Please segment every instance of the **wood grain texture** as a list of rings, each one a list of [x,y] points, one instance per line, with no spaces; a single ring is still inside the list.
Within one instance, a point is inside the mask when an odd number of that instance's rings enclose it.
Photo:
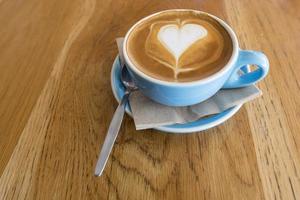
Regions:
[[[300,67],[299,49],[300,15],[300,2],[296,0],[244,1],[218,1],[148,0],[144,1],[134,0],[123,1],[119,0],[73,0],[28,0],[24,1],[12,0],[1,0],[0,8],[0,98],[0,199],[198,199],[300,199],[300,131]],[[152,130],[135,131],[132,119],[126,117],[103,177],[97,178],[93,177],[94,166],[112,116],[117,104],[110,89],[110,69],[117,51],[114,39],[124,34],[138,19],[157,11],[172,8],[191,8],[206,11],[225,19],[237,33],[241,48],[263,50],[270,59],[271,69],[267,78],[258,84],[264,93],[262,97],[246,105],[232,118],[222,125],[198,134],[184,135],[171,135]]]

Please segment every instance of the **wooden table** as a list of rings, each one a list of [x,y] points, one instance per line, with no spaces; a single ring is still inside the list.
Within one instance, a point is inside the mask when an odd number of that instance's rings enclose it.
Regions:
[[[113,0],[0,0],[0,195],[0,199],[179,199],[284,199],[300,199],[300,19],[300,1],[296,0],[243,1],[229,0],[223,1],[175,0]],[[117,105],[110,88],[110,69],[117,52],[114,38],[125,35],[129,27],[139,19],[154,12],[171,8],[190,8],[207,11],[224,19],[233,27],[238,36],[241,48],[260,50],[266,53],[270,60],[270,71],[268,77],[258,85],[264,93],[262,97],[247,104],[233,117],[224,124],[201,133],[188,135],[172,135],[152,130],[136,131],[131,118],[127,116],[102,178],[94,178],[93,173],[96,160],[112,116]]]

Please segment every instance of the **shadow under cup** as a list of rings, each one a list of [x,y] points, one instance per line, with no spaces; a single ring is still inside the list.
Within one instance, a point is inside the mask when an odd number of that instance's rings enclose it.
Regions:
[[[255,51],[243,50],[239,49],[237,37],[231,28],[222,20],[212,15],[200,11],[185,9],[177,9],[175,10],[167,10],[156,13],[142,19],[133,26],[130,29],[127,33],[124,40],[123,53],[128,70],[136,85],[143,94],[149,98],[159,103],[170,106],[186,106],[199,103],[209,98],[222,88],[238,88],[247,86],[255,83],[263,79],[267,75],[269,68],[269,63],[267,58],[263,53]],[[222,69],[207,77],[196,81],[186,82],[172,82],[156,79],[140,71],[130,60],[126,51],[127,47],[126,47],[129,35],[134,28],[140,23],[156,15],[158,15],[164,12],[168,12],[172,11],[191,11],[205,14],[217,21],[224,27],[230,36],[232,41],[233,47],[232,55],[226,65]],[[249,64],[258,66],[256,70],[251,72],[242,74],[238,73],[241,68]]]

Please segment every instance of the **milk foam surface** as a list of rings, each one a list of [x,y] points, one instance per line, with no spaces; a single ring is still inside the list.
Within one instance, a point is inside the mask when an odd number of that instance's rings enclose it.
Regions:
[[[207,31],[203,26],[195,24],[186,24],[180,27],[177,25],[166,25],[160,28],[159,32],[158,33],[158,37],[159,41],[163,44],[166,49],[171,52],[177,61],[183,52],[187,50],[193,43],[207,35]]]
[[[140,71],[154,78],[167,81],[178,82],[184,82],[198,80],[206,77],[215,73],[225,66],[229,59],[232,53],[232,42],[230,37],[226,30],[214,19],[202,13],[201,14],[191,11],[171,11],[150,18],[138,25],[130,34],[126,45],[129,58]]]

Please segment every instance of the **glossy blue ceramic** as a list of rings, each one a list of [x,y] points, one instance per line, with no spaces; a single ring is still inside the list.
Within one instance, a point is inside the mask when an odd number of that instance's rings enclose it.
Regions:
[[[219,71],[209,77],[196,81],[179,83],[177,82],[169,82],[155,79],[139,71],[130,60],[126,51],[126,47],[128,36],[135,26],[147,19],[160,13],[158,12],[145,18],[136,23],[127,33],[124,40],[123,52],[128,70],[134,81],[144,95],[159,103],[171,106],[183,106],[192,105],[203,101],[209,98],[222,88],[238,88],[254,84],[262,79],[267,75],[269,68],[269,63],[267,58],[263,53],[255,51],[241,50],[239,49],[237,37],[232,29],[222,20],[212,15],[205,13],[208,15],[217,20],[228,32],[232,40],[233,46],[233,53],[227,64]],[[242,74],[238,73],[239,69],[250,64],[255,65],[258,68],[254,71]],[[198,13],[202,11],[194,11]],[[165,13],[169,11],[161,11]],[[178,10],[185,10],[183,9],[175,9]]]
[[[154,128],[154,129],[170,133],[174,133],[183,134],[196,132],[205,130],[216,126],[224,122],[230,118],[239,110],[242,105],[242,104],[235,106],[226,110],[225,111],[220,113],[196,120],[196,121],[183,124],[177,124],[165,126],[158,127]],[[121,81],[121,68],[120,63],[118,58],[117,56],[113,64],[111,72],[111,85],[113,93],[117,101],[120,102],[122,98],[125,93],[125,88]],[[131,110],[129,104],[127,104],[126,107],[126,113],[130,115],[131,116],[132,115]],[[247,72],[248,68],[243,68],[243,72]]]

